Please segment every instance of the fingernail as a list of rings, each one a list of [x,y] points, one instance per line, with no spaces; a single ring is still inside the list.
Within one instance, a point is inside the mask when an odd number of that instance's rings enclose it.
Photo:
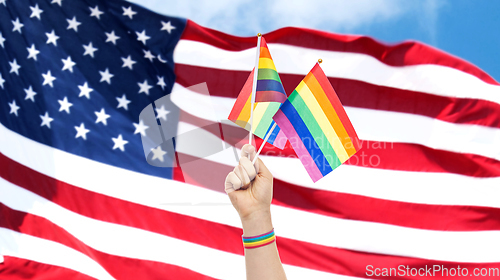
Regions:
[[[252,145],[246,144],[244,148],[244,150],[245,152],[250,153],[254,151],[254,147]]]

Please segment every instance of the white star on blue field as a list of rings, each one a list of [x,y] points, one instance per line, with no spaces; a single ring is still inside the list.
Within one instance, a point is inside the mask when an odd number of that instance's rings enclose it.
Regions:
[[[151,161],[168,165],[173,159],[173,153],[168,154],[159,147],[148,155],[142,148],[142,137],[152,133],[153,128],[139,118],[140,112],[153,102],[171,91],[175,78],[173,67],[173,51],[184,27],[186,20],[159,15],[127,2],[115,0],[107,0],[105,6],[98,0],[78,1],[53,0],[39,1],[0,0],[0,121],[1,125],[37,142],[101,162],[140,172],[171,178],[172,172],[153,168],[144,161],[138,162],[130,159],[149,157]],[[175,116],[163,107],[154,109],[166,127],[177,127]]]

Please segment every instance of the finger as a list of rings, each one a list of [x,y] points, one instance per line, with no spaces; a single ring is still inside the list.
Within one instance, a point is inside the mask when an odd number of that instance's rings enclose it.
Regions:
[[[258,158],[257,159],[256,163],[259,163],[259,169],[257,172],[257,174],[262,176],[272,181],[273,179],[273,177],[271,173],[266,166],[261,160],[262,159]]]
[[[246,157],[250,159],[252,161],[256,154],[255,147],[249,144],[246,144],[242,147],[241,152],[241,157]]]
[[[239,165],[243,167],[246,172],[248,176],[250,181],[252,181],[255,177],[257,174],[257,173],[254,166],[250,160],[246,157],[241,157],[239,163]]]
[[[242,187],[247,186],[250,182],[251,181],[245,169],[239,163],[234,169],[233,171],[234,173],[239,179],[241,181]]]
[[[230,172],[227,176],[225,182],[225,190],[227,194],[239,189],[242,187],[242,183],[240,179],[238,178],[234,172]]]
[[[249,144],[246,144],[242,147],[241,152],[241,156],[242,158],[245,157],[249,159],[251,161],[253,161],[256,156],[256,152],[255,147]],[[257,160],[254,165],[256,172],[259,173],[259,164]]]

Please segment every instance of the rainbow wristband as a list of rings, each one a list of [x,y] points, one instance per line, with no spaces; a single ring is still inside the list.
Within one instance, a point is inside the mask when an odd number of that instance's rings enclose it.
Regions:
[[[270,244],[275,241],[275,238],[274,227],[270,232],[262,234],[257,236],[247,237],[242,236],[243,244],[245,249],[251,249],[261,247]]]

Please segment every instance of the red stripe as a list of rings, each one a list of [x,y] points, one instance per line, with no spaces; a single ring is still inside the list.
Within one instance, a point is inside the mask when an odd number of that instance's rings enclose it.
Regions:
[[[332,217],[351,220],[356,220],[388,224],[406,227],[432,230],[459,231],[500,230],[500,209],[487,207],[473,206],[459,206],[423,204],[402,202],[380,199],[357,195],[306,188],[279,180],[274,179],[273,204],[292,208]]]
[[[382,223],[414,228],[433,230],[458,231],[500,230],[500,215],[500,209],[490,207],[438,205],[413,203],[393,201],[363,196],[308,188],[285,182],[274,178],[273,204],[336,218]],[[181,170],[180,168],[176,169],[175,178],[181,180],[179,175],[182,174],[188,183],[217,191],[224,192],[221,182],[233,167],[208,161],[199,160],[199,165],[211,170],[210,175],[211,179],[200,174],[199,169],[195,168]]]
[[[274,204],[337,218],[383,223],[415,228],[434,230],[459,231],[484,230],[500,230],[500,220],[495,218],[500,216],[500,209],[490,207],[437,205],[410,203],[386,200],[357,195],[347,194],[307,188],[288,183],[274,178]],[[224,192],[221,182],[233,167],[202,160],[198,160],[198,165],[210,170],[210,174],[204,174],[195,166],[189,170],[177,168],[175,174],[175,179],[217,191]],[[289,151],[293,151],[289,144],[286,145],[283,156],[290,157]],[[184,181],[180,176],[189,177]],[[272,146],[267,144],[264,149],[263,154],[268,146]],[[280,151],[274,148],[275,153]]]
[[[3,154],[0,158],[0,176],[15,184],[50,200],[71,211],[99,220],[140,228],[224,251],[243,255],[243,250],[241,239],[241,229],[196,218],[148,207],[95,193],[79,188],[43,175],[7,158]],[[283,263],[334,273],[363,277],[366,264],[380,265],[378,267],[391,267],[403,264],[414,266],[429,264],[428,260],[413,258],[358,252],[318,245],[286,238],[278,237],[277,242]],[[474,264],[458,263],[462,267],[489,267],[485,264]],[[447,262],[434,262],[455,268],[457,263]],[[51,225],[50,229],[44,228],[40,234],[47,234],[55,227]],[[24,224],[24,217],[21,221],[17,220],[17,228]],[[34,225],[39,225],[38,220]],[[14,217],[13,214],[6,217]],[[56,238],[60,235],[56,232]],[[369,208],[364,210],[369,212]]]
[[[375,141],[360,140],[362,148],[359,152],[348,160],[345,164],[366,167],[394,170],[424,172],[432,172],[451,173],[481,178],[500,177],[500,161],[479,155],[462,153],[458,153],[430,148],[419,144],[398,143]]]
[[[177,279],[213,279],[204,275],[176,266],[157,262],[127,258],[106,254],[89,247],[60,227],[41,217],[14,210],[0,203],[0,212],[9,218],[1,222],[0,226],[9,228],[16,231],[57,242],[84,253],[100,263],[115,279],[164,279],[168,276]],[[417,268],[429,265],[429,260],[414,258],[368,253],[323,246],[314,244],[297,241],[286,238],[277,237],[276,242],[279,249],[282,262],[327,272],[352,276],[362,277],[366,276],[366,266],[396,268],[401,265]],[[470,269],[479,268],[498,267],[500,263],[459,263],[439,261],[432,261],[432,265],[437,265],[452,268],[460,267]],[[226,238],[220,235],[215,235],[210,238]],[[403,277],[394,277],[388,279],[406,279]],[[436,279],[447,279],[438,275]],[[67,279],[57,277],[55,279]],[[6,271],[13,269],[9,267]],[[381,279],[379,276],[374,279]]]
[[[485,72],[476,66],[464,60],[432,47],[419,42],[409,41],[393,45],[386,45],[366,36],[341,35],[327,32],[302,28],[286,27],[264,35],[268,43],[278,43],[309,48],[322,50],[342,52],[349,52],[369,55],[388,65],[395,66],[401,66],[431,64],[446,66],[457,69],[475,76],[485,82],[490,84],[499,85],[494,79]],[[188,19],[187,24],[181,39],[203,42],[225,50],[238,51],[255,47],[256,37],[238,37],[230,35],[211,29],[202,27]]]
[[[91,218],[107,222],[121,224],[127,226],[136,227],[206,246],[238,254],[243,254],[241,243],[242,229],[230,227],[196,218],[149,207],[139,204],[118,199],[93,192],[65,183],[44,175],[18,163],[0,154],[0,177],[16,185],[24,188],[69,210]],[[234,238],[210,240],[206,239],[203,232],[216,232],[222,236],[233,236]],[[193,231],[192,228],[202,227],[207,231]],[[97,207],[88,207],[93,204]]]
[[[281,260],[284,263],[289,261],[289,255],[283,255],[281,252],[285,250],[293,250],[298,255],[308,255],[312,258],[311,269],[322,270],[322,267],[328,267],[330,272],[338,274],[363,278],[367,278],[367,266],[371,265],[375,268],[393,268],[397,269],[400,266],[419,269],[434,265],[441,266],[448,269],[460,267],[461,269],[465,268],[471,273],[476,268],[500,268],[500,263],[459,263],[395,256],[361,252],[352,250],[348,250],[311,244],[306,244],[300,247],[294,248],[295,243],[278,236],[276,241],[279,249]],[[369,279],[418,279],[414,277],[393,276],[370,276]],[[421,279],[456,279],[456,277],[445,277],[436,272],[435,277],[423,278]],[[498,279],[498,276],[490,276],[483,279]],[[316,256],[328,256],[328,258],[319,258]]]
[[[431,172],[450,173],[475,177],[482,178],[500,177],[500,161],[480,155],[464,153],[459,153],[431,148],[418,144],[392,142],[372,141],[359,139],[360,150],[344,164],[373,168],[392,170],[410,171],[419,172]],[[222,124],[223,140],[233,146],[237,145],[245,136],[244,130],[236,127]],[[282,157],[297,157],[290,143],[288,141],[282,150],[268,144],[264,145],[261,155],[277,156]],[[202,127],[203,121],[191,115],[187,116],[182,120],[197,126]],[[262,140],[256,136],[256,146],[260,147]]]
[[[346,79],[328,78],[330,82],[335,89],[343,105],[354,107],[397,112],[415,114],[429,117],[452,123],[481,125],[487,127],[500,128],[500,118],[497,113],[500,111],[500,104],[484,100],[465,98],[458,98],[442,96],[413,91],[375,85],[360,81]],[[286,76],[287,82],[298,79],[294,77]]]
[[[86,275],[66,268],[33,261],[9,256],[4,256],[4,262],[0,264],[0,278],[3,280],[37,280],[60,279],[83,280],[94,280],[95,278]]]
[[[500,105],[489,101],[473,99],[446,97],[425,93],[380,86],[354,80],[334,78],[328,78],[344,106],[406,113],[420,115],[438,119],[443,121],[460,124],[472,124],[500,128]],[[212,95],[224,97],[235,98],[248,77],[249,73],[244,71],[235,71],[176,64],[177,82],[186,87],[203,82],[207,83]],[[279,74],[286,92],[291,92],[305,76],[301,75]],[[227,83],[228,78],[235,82]]]
[[[14,210],[0,203],[0,212],[6,219],[0,220],[0,227],[8,228],[22,233],[57,242],[80,252],[88,256],[98,263],[111,275],[116,279],[165,279],[167,275],[176,279],[215,279],[179,266],[153,261],[136,259],[107,254],[92,248],[79,240],[62,228],[48,220],[42,217],[19,211]],[[53,279],[74,279],[72,278],[54,277]]]

